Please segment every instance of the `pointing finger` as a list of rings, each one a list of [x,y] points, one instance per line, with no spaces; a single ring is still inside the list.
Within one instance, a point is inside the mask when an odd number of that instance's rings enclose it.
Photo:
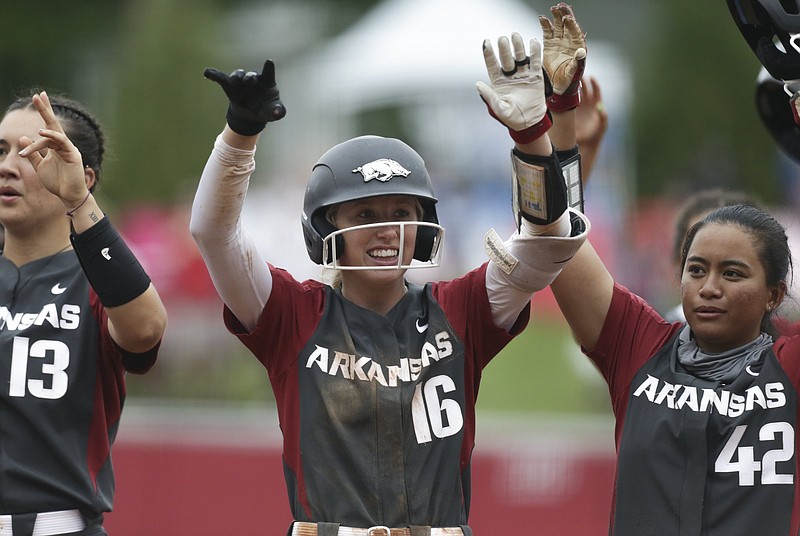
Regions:
[[[49,98],[44,91],[40,93],[32,96],[32,102],[44,121],[47,128],[59,132],[63,132],[63,130],[53,111]]]

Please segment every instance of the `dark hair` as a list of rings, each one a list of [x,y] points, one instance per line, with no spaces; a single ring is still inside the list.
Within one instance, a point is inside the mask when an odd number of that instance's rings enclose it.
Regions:
[[[681,261],[682,246],[687,233],[693,221],[717,208],[739,204],[755,205],[748,196],[741,192],[725,190],[720,188],[715,188],[696,193],[681,205],[675,220],[675,234],[673,238],[673,262],[677,263]]]
[[[707,224],[736,225],[752,236],[757,252],[758,257],[765,270],[766,285],[770,287],[777,287],[782,281],[786,282],[792,272],[792,257],[784,227],[771,216],[758,208],[748,204],[740,204],[720,208],[715,210],[691,227],[686,236],[681,251],[681,272],[685,265],[689,249],[697,233]],[[777,332],[770,319],[772,312],[764,313],[761,324],[761,330],[777,338]]]
[[[101,180],[103,158],[105,153],[105,139],[99,123],[95,117],[81,103],[62,95],[51,95],[47,93],[55,114],[59,119],[66,134],[80,152],[84,165],[88,166],[95,171],[95,182],[89,190],[93,191]],[[5,114],[16,110],[25,109],[35,110],[32,100],[32,95],[41,91],[35,90],[28,96],[16,98],[6,109]]]

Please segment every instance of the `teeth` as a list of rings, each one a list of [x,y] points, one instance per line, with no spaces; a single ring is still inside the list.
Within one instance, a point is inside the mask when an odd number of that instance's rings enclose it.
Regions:
[[[383,249],[381,250],[375,250],[369,253],[372,257],[392,257],[397,255],[398,251],[394,249]]]

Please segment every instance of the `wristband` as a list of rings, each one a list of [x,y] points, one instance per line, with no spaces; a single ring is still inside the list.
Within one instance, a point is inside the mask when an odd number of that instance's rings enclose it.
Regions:
[[[115,307],[128,303],[146,291],[151,281],[139,262],[106,216],[91,228],[80,234],[71,233],[70,240],[85,274],[90,284],[105,307]]]
[[[567,195],[567,202],[568,206],[583,213],[584,211],[584,203],[581,156],[577,144],[573,148],[556,152],[562,171],[565,180]]]
[[[555,153],[548,156],[527,155],[513,148],[512,153],[512,206],[518,228],[521,224],[521,217],[537,225],[546,225],[552,223],[560,217],[567,208],[567,197],[566,186],[559,161]]]

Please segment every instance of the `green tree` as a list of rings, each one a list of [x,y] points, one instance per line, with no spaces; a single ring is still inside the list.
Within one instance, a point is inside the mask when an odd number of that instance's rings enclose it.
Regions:
[[[35,87],[58,93],[68,93],[83,100],[76,93],[82,85],[82,76],[87,68],[87,64],[100,55],[107,46],[110,37],[116,33],[122,4],[105,0],[84,0],[80,2],[64,2],[53,0],[43,0],[34,4],[11,2],[4,4],[0,24],[0,32],[3,37],[3,46],[0,55],[0,75],[2,79],[2,103],[7,104],[18,95],[27,94],[28,90]]]
[[[222,12],[214,2],[174,0],[141,0],[129,3],[121,16],[126,22],[117,38],[119,54],[113,68],[113,132],[109,135],[113,143],[112,180],[104,187],[105,194],[116,200],[128,202],[152,199],[172,200],[184,192],[187,182],[195,184],[210,149],[214,134],[221,126],[225,118],[208,110],[219,110],[223,104],[219,95],[206,85],[202,70],[214,61],[214,31]]]
[[[754,99],[755,81],[760,65],[738,30],[724,2],[706,2],[699,4],[690,0],[672,0],[660,3],[658,15],[650,26],[652,32],[646,44],[635,54],[634,101],[635,106],[633,136],[636,152],[637,193],[644,196],[690,191],[705,185],[727,186],[752,192],[768,203],[779,197],[775,166],[777,149],[758,118]]]

